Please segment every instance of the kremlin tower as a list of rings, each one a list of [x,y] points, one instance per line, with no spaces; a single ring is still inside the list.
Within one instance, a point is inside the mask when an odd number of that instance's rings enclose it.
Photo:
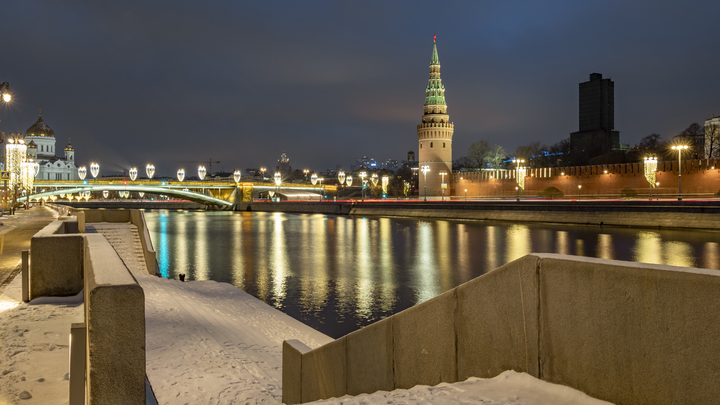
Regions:
[[[418,165],[419,169],[419,197],[430,196],[437,197],[442,195],[442,183],[449,184],[452,171],[452,138],[455,127],[450,123],[444,94],[445,90],[440,77],[440,65],[437,51],[436,40],[434,35],[433,52],[430,67],[430,76],[426,91],[422,124],[417,126],[417,131],[419,143]],[[429,170],[424,176],[423,172],[423,166],[428,166]],[[444,192],[445,197],[449,196],[449,187]],[[443,171],[446,175],[442,176]]]

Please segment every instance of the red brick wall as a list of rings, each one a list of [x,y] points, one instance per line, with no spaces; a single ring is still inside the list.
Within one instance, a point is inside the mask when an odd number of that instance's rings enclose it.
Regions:
[[[537,196],[539,192],[549,187],[556,187],[568,196],[578,196],[578,185],[583,186],[580,190],[581,196],[619,195],[624,188],[633,188],[640,197],[649,195],[649,184],[644,175],[644,164],[640,163],[625,164],[536,169],[528,169],[523,196]],[[461,172],[454,172],[449,185],[453,196],[464,197],[466,188],[468,197],[486,196],[491,197],[502,197],[515,196],[516,179],[512,178],[514,171],[500,173],[500,179],[496,178],[498,173],[488,172],[477,173]],[[690,194],[717,193],[720,189],[720,160],[686,160],[682,162],[682,192]],[[659,190],[653,189],[653,194],[677,194],[678,184],[677,161],[658,162],[656,181],[660,183]]]

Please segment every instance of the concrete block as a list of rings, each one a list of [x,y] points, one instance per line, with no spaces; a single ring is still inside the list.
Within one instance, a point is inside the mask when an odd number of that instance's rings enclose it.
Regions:
[[[538,340],[537,276],[538,256],[527,255],[457,287],[458,312],[457,323],[457,342],[458,380],[463,381],[469,377],[492,378],[507,370],[523,371],[538,378]]]
[[[394,390],[393,355],[393,328],[392,317],[390,317],[365,327],[346,336],[347,340],[347,395],[357,395],[363,393],[371,393],[381,390],[390,391]]]
[[[310,351],[310,348],[298,340],[287,340],[283,342],[282,367],[282,402],[289,405],[302,403],[302,355]]]
[[[419,384],[432,386],[442,382],[454,383],[457,377],[455,333],[456,292],[454,288],[430,300],[410,308],[393,316],[393,326],[395,377],[395,388],[408,389]]]
[[[96,210],[84,210],[85,214],[85,223],[92,223],[103,222],[114,223],[131,222],[131,210],[117,209],[108,210],[102,209]]]
[[[81,210],[77,210],[72,214],[75,215],[77,219],[77,224],[79,234],[80,233],[85,233],[85,211]]]
[[[302,402],[307,402],[322,399],[345,396],[346,392],[346,386],[347,364],[346,356],[347,350],[347,339],[343,337],[302,355]]]
[[[154,275],[158,272],[158,267],[157,256],[153,246],[145,220],[143,211],[136,209],[132,209],[130,212],[131,223],[137,227],[147,270],[149,274]]]
[[[85,266],[87,270],[85,290],[85,302],[87,333],[87,385],[89,404],[145,404],[145,312],[144,293],[107,240],[101,234],[86,234],[87,246],[85,254]]]
[[[542,354],[541,375],[544,380],[571,386],[597,398],[616,403],[651,404],[715,404],[720,395],[720,277],[717,271],[545,254],[540,254],[540,349]]]
[[[79,233],[79,231],[78,218],[74,216],[69,216],[71,217],[64,217],[68,219],[63,220],[64,228],[63,232],[59,232],[57,233],[71,234],[75,234]]]
[[[32,264],[30,268],[30,299],[46,296],[52,296],[73,295],[79,293],[83,288],[83,262],[84,240],[82,235],[78,234],[72,235],[56,234],[48,236],[38,236],[47,229],[43,229],[31,238],[31,244]],[[47,226],[53,226],[56,221]]]

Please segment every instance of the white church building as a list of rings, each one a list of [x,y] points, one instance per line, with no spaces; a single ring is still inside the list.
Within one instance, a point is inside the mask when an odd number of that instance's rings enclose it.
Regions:
[[[24,140],[27,147],[27,151],[28,157],[39,164],[39,172],[35,180],[79,180],[78,173],[74,158],[74,149],[69,143],[64,149],[64,156],[60,157],[56,156],[56,141],[54,131],[43,121],[41,114],[36,123],[27,129]]]

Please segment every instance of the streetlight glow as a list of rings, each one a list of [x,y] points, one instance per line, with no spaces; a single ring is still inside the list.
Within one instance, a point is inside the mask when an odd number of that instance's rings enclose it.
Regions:
[[[425,194],[424,201],[427,201],[427,190],[426,179],[427,174],[430,170],[430,167],[427,165],[425,165],[421,167],[421,170],[424,175],[424,190]]]
[[[184,180],[185,176],[185,172],[183,168],[182,168],[177,171],[177,177],[179,182],[181,182]]]
[[[91,163],[90,165],[90,169],[91,175],[95,178],[98,176],[99,172],[99,164],[95,163]]]
[[[678,201],[682,201],[681,186],[682,163],[681,158],[681,152],[688,149],[688,145],[675,145],[670,148],[678,151]]]
[[[239,170],[235,170],[233,174],[233,177],[236,183],[240,183],[239,182],[241,179],[241,171]]]
[[[78,168],[78,177],[81,179],[79,180],[84,180],[86,176],[87,172],[87,171],[86,167],[82,166],[83,167]]]
[[[137,178],[138,172],[136,167],[132,167],[129,171],[129,173],[131,181],[135,181]]]
[[[203,166],[199,166],[198,169],[198,176],[201,181],[203,181],[205,177],[207,172],[205,167]]]
[[[338,172],[338,177],[339,185],[343,185],[344,181],[345,183],[346,176],[345,172],[341,170],[341,171]]]
[[[151,164],[147,164],[146,167],[146,173],[149,179],[152,179],[154,175],[155,171],[155,166]]]

